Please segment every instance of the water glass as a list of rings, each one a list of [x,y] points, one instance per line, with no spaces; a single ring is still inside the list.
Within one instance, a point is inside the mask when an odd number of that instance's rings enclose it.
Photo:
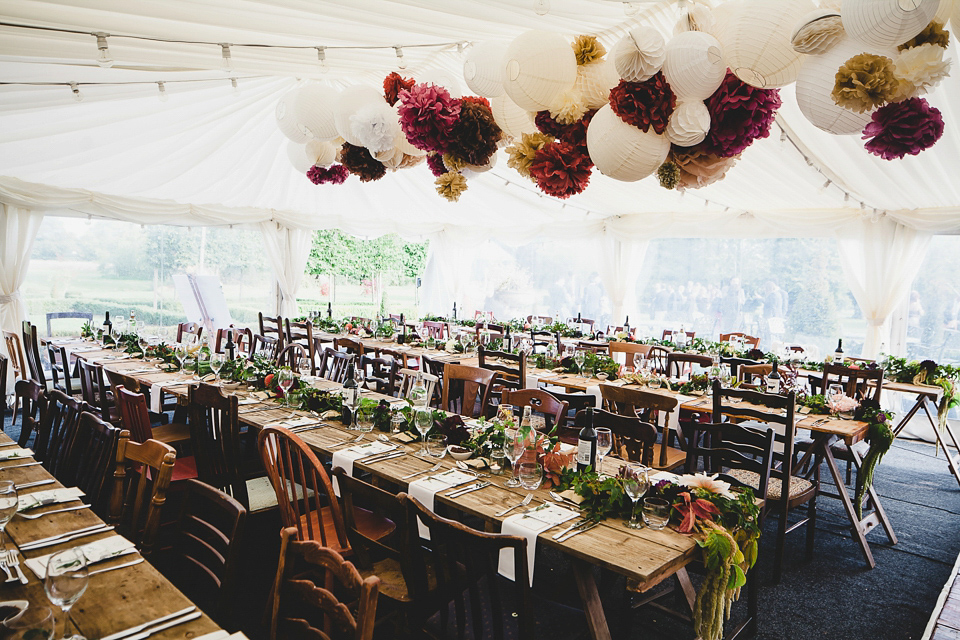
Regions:
[[[2,635],[11,640],[53,640],[56,626],[54,612],[51,608],[43,606],[29,606],[19,614],[8,618],[3,621],[3,627],[9,632]]]
[[[662,381],[659,375],[655,374],[650,376],[647,382],[648,388],[653,389],[659,389],[662,385]]]
[[[402,425],[405,419],[403,413],[398,409],[394,409],[394,410],[391,416],[391,433],[400,433]]]
[[[643,527],[642,523],[638,520],[636,508],[638,502],[646,493],[649,488],[649,484],[648,471],[647,467],[637,463],[630,463],[625,470],[623,481],[624,490],[632,502],[631,513],[631,518],[626,524],[627,528],[638,529]]]
[[[597,433],[597,474],[601,473],[603,459],[611,451],[613,444],[613,439],[611,429],[604,427],[600,427],[596,429]]]
[[[538,464],[530,462],[526,462],[518,465],[518,473],[520,485],[525,489],[530,491],[538,489],[541,485],[543,480],[543,467]]]
[[[653,530],[661,530],[669,523],[671,505],[665,499],[659,498],[645,498],[642,510],[644,523]]]
[[[14,482],[9,480],[4,480],[0,482],[0,549],[4,546],[3,535],[7,524],[16,513],[18,506],[18,496],[16,486]]]
[[[422,457],[429,457],[426,441],[426,435],[430,430],[432,426],[432,411],[428,409],[416,410],[414,421],[417,431],[421,434],[422,444],[419,454]]]
[[[504,440],[503,451],[505,456],[511,463],[511,468],[513,472],[510,479],[504,485],[513,488],[521,486],[517,474],[517,463],[525,451],[524,440],[520,434],[518,429],[509,429],[504,431]]]
[[[45,592],[50,602],[60,607],[64,614],[65,634],[67,617],[70,609],[84,593],[88,585],[89,577],[86,558],[80,548],[72,548],[57,553],[51,556],[47,564],[44,585]]]
[[[284,397],[283,406],[289,406],[289,391],[293,386],[295,378],[293,373],[289,367],[283,367],[277,371],[276,378],[276,382],[279,388],[283,391]]]
[[[210,356],[209,366],[214,373],[216,378],[216,382],[220,384],[220,373],[225,363],[225,355],[221,353],[211,353]]]
[[[582,374],[583,368],[584,363],[586,358],[586,353],[582,350],[577,350],[574,355],[574,361],[577,367],[578,373]]]
[[[427,450],[429,456],[440,458],[443,457],[446,451],[446,437],[441,434],[434,434],[427,437]]]
[[[174,355],[179,363],[181,378],[184,368],[184,364],[186,360],[188,355],[188,351],[186,343],[180,342],[175,345],[174,351]]]

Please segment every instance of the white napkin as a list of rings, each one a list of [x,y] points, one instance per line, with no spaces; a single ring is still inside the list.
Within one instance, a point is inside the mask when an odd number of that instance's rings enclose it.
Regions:
[[[452,469],[441,473],[416,480],[408,485],[408,494],[414,497],[430,511],[434,511],[434,499],[436,493],[445,489],[476,480],[476,474],[470,474],[456,469]],[[429,539],[429,531],[418,518],[418,526],[420,537],[424,539]]]
[[[83,491],[76,487],[54,489],[46,490],[20,495],[18,499],[18,512],[22,512],[34,508],[41,506],[71,501],[85,495]]]
[[[531,389],[535,389],[539,388],[540,381],[540,377],[530,372],[527,372],[526,377],[526,388]]]
[[[136,552],[135,545],[124,537],[115,535],[82,545],[78,547],[86,558],[88,565],[108,559]],[[26,560],[26,564],[41,581],[45,579],[46,573],[46,566],[53,553]]]
[[[239,399],[238,402],[238,406],[251,405],[260,403],[261,401],[255,398],[251,398],[247,398]]]
[[[536,544],[539,534],[553,527],[578,517],[580,513],[554,504],[545,503],[532,511],[511,516],[503,521],[501,530],[502,534],[524,537],[527,541],[528,568],[530,585],[533,585]],[[511,549],[502,549],[500,554],[499,569],[500,576],[516,581],[514,555]]]
[[[0,460],[7,460],[21,458],[32,457],[34,452],[30,449],[16,447],[12,449],[0,450]]]
[[[339,450],[333,453],[331,469],[340,466],[352,477],[353,464],[357,459],[365,458],[397,449],[398,445],[388,443],[377,440],[375,441]],[[340,495],[336,476],[333,479],[333,486],[335,494],[339,497]]]
[[[135,368],[124,370],[121,373],[125,375],[131,375],[141,373],[155,372],[158,370],[154,367],[138,367],[140,368]]]
[[[68,353],[80,353],[101,350],[103,347],[90,345],[91,346],[83,346],[75,347],[71,349],[68,349]]]
[[[318,422],[318,418],[311,416],[302,416],[274,422],[266,424],[265,426],[274,427],[280,427],[293,428],[303,426],[311,425]]]
[[[162,412],[162,388],[174,386],[180,381],[169,380],[167,381],[160,381],[151,383],[150,390],[150,410],[155,413],[159,413]]]

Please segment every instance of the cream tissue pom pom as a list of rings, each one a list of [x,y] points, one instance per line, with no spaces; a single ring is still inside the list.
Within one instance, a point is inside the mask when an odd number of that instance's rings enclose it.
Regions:
[[[924,94],[938,85],[942,79],[948,76],[951,64],[950,60],[943,60],[944,49],[934,44],[930,43],[900,51],[895,60],[895,76],[900,82],[900,92],[895,101],[899,101]]]
[[[358,110],[355,114],[350,116],[350,123],[351,131],[357,140],[373,154],[381,153],[395,147],[395,138],[400,129],[395,110],[385,102],[382,104],[374,104],[365,106]]]

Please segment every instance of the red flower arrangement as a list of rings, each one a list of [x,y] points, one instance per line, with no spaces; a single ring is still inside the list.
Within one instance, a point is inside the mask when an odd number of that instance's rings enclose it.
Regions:
[[[544,193],[563,199],[583,191],[589,183],[592,166],[589,156],[579,152],[574,146],[566,142],[550,142],[537,152],[530,167],[530,175]]]
[[[497,149],[497,143],[502,137],[502,131],[495,121],[489,107],[473,102],[462,102],[459,118],[449,134],[448,153],[467,164],[481,166],[487,163]]]
[[[348,169],[341,164],[335,164],[328,168],[314,166],[309,169],[306,174],[313,184],[317,185],[329,183],[338,185],[343,183],[349,175]]]
[[[625,122],[647,132],[652,126],[656,133],[661,134],[665,131],[670,117],[676,106],[676,97],[662,73],[662,71],[640,84],[623,80],[610,91],[610,105],[614,112]]]
[[[868,141],[865,145],[866,150],[886,160],[901,159],[907,154],[916,155],[935,144],[943,134],[944,122],[940,111],[932,106],[923,98],[914,97],[901,102],[888,104],[878,109],[873,113],[871,122],[867,124],[863,132],[863,139]]]
[[[722,84],[706,102],[711,118],[710,132],[703,143],[704,151],[725,158],[734,156],[741,153],[757,139],[767,137],[777,111],[781,105],[779,90],[755,88],[743,82],[732,73],[728,71]]]
[[[346,168],[349,172],[358,176],[362,182],[368,182],[378,180],[386,174],[386,168],[384,164],[374,159],[366,148],[353,145],[347,142],[342,145],[341,160],[342,166]]]
[[[410,78],[404,78],[396,72],[392,72],[384,78],[383,86],[385,99],[391,106],[395,105],[399,98],[399,92],[402,90],[409,90],[415,83],[414,79]]]

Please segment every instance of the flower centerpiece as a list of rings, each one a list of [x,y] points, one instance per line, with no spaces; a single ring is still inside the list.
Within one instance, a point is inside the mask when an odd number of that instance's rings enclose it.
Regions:
[[[868,431],[865,439],[870,445],[867,453],[864,457],[857,478],[854,502],[858,518],[862,519],[862,503],[865,495],[872,485],[875,470],[883,456],[889,449],[895,438],[892,426],[893,413],[882,409],[876,400],[864,400],[856,410],[853,418],[868,423]]]

